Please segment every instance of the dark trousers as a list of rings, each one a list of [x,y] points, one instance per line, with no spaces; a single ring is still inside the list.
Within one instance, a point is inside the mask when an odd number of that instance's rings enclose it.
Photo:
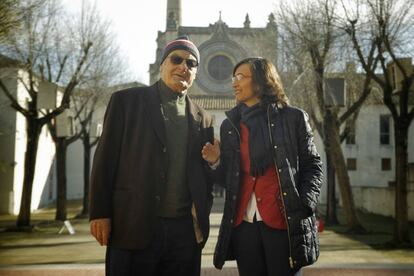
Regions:
[[[116,248],[108,245],[106,255],[106,276],[172,276],[196,276],[200,275],[201,258],[201,247],[197,244],[194,231],[192,219],[191,215],[180,218],[158,218],[154,232],[154,236],[148,247],[141,250],[128,250]]]
[[[286,230],[279,230],[271,228],[266,225],[261,221],[250,223],[244,221],[234,229],[233,234],[232,243],[240,276],[287,276],[294,275],[295,271],[290,268],[289,263],[289,244]]]

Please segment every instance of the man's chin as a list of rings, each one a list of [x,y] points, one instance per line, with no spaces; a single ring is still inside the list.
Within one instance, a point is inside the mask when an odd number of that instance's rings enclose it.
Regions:
[[[186,81],[184,80],[179,82],[185,87],[189,87],[189,83]]]
[[[176,87],[175,91],[178,92],[182,92],[186,90],[190,87],[189,83],[186,81],[179,81],[176,83]]]

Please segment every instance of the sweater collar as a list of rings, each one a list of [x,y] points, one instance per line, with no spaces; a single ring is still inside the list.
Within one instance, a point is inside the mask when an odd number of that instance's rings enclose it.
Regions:
[[[161,78],[157,84],[160,96],[161,102],[166,103],[166,102],[181,101],[179,102],[185,101],[185,97],[187,93],[186,91],[185,91],[181,93],[174,92],[171,88],[168,87],[162,79]]]

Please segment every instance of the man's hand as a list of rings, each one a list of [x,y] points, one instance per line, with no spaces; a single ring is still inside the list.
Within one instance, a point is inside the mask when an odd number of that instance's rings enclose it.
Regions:
[[[203,159],[209,163],[211,165],[213,165],[219,160],[220,156],[220,142],[216,139],[214,139],[214,143],[212,146],[212,144],[208,142],[203,146],[202,151],[202,155]]]
[[[95,219],[90,221],[90,231],[91,233],[96,239],[100,244],[101,246],[105,245],[105,247],[108,243],[109,238],[111,230],[111,220],[108,218],[103,218],[101,219]]]

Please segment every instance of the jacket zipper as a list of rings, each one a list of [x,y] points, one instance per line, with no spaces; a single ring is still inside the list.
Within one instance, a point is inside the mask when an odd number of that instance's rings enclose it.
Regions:
[[[284,212],[284,218],[287,226],[287,230],[289,246],[289,263],[291,268],[293,269],[294,267],[294,261],[293,261],[291,245],[290,230],[289,223],[287,217],[287,213],[284,199],[283,195],[283,191],[279,176],[277,169],[278,169],[274,154],[272,154],[275,168],[276,172],[277,171],[276,176],[277,176],[280,193],[280,196]],[[267,112],[268,122],[269,136],[271,143],[272,146],[274,146],[273,142],[271,126],[270,125],[270,105],[268,105]]]
[[[287,227],[289,247],[289,262],[290,266],[293,270],[294,264],[292,255],[291,242],[290,233],[290,229],[286,214],[286,209],[284,200],[283,195],[283,191],[280,180],[279,175],[277,171],[277,175],[279,187],[281,194],[281,199],[285,215],[284,216],[284,217]],[[271,133],[270,120],[270,115],[269,108],[270,110],[270,106],[269,104],[267,111],[268,123],[269,133],[269,137],[271,141],[272,146],[273,145],[272,132]],[[230,123],[236,132],[240,142],[241,140],[241,136],[237,128],[227,114],[225,114]],[[277,170],[277,166],[276,161],[273,154],[273,160],[276,171]]]

